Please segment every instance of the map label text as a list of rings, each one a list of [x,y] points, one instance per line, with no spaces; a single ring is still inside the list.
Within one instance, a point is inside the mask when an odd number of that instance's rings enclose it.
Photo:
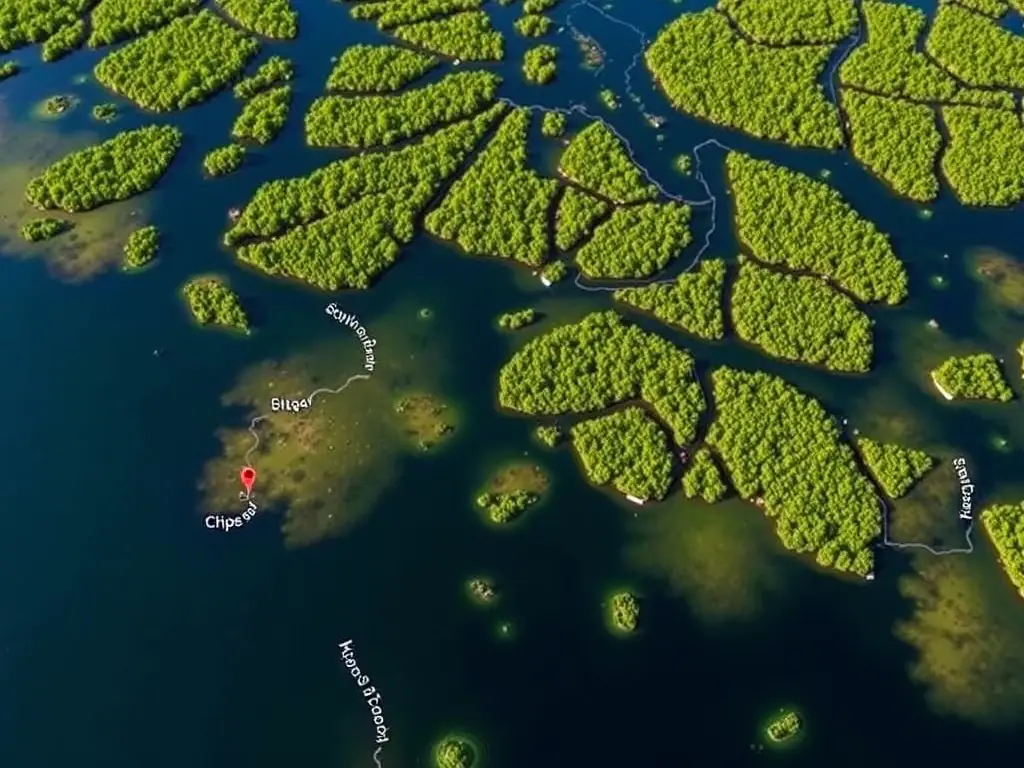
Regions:
[[[972,497],[975,487],[971,482],[969,474],[966,465],[966,461],[963,457],[959,457],[953,460],[953,465],[955,469],[960,486],[960,492],[961,500],[959,512],[959,518],[968,521],[972,520]]]
[[[356,660],[352,646],[353,642],[350,638],[339,645],[342,661],[357,684],[361,689],[368,708],[372,716],[376,731],[376,744],[382,744],[389,741],[388,728],[385,724],[380,704],[381,696],[370,683],[370,678],[362,672]]]
[[[332,317],[340,324],[354,330],[355,334],[362,344],[364,352],[364,370],[372,372],[375,365],[374,349],[377,343],[376,339],[369,336],[365,327],[360,324],[356,316],[343,311],[332,301],[325,309],[325,313]]]
[[[247,502],[247,508],[239,515],[232,516],[218,515],[208,515],[203,519],[206,529],[228,531],[242,527],[254,517],[258,511],[258,506],[251,500]]]
[[[271,399],[271,410],[275,412],[282,411],[297,413],[310,407],[310,402],[308,398],[296,399],[279,398],[275,397]]]

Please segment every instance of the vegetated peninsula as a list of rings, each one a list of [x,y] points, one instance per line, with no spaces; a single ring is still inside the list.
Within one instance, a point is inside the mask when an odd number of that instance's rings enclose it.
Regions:
[[[245,29],[260,36],[272,39],[294,39],[298,34],[298,16],[288,0],[216,0],[223,11]]]
[[[145,192],[155,184],[167,169],[180,147],[182,135],[177,127],[153,125],[120,133],[104,142],[72,153],[57,161],[28,183],[25,198],[40,209],[61,209],[68,212],[86,211]]]
[[[620,289],[614,292],[614,300],[653,314],[660,320],[693,335],[710,340],[721,339],[724,334],[723,292],[726,273],[726,263],[719,258],[700,262],[695,270],[680,274],[673,283],[662,283],[633,288]]]
[[[693,239],[689,228],[690,208],[682,203],[671,201],[664,203],[647,203],[614,209],[610,218],[596,227],[592,238],[579,249],[575,259],[583,275],[590,278],[629,278],[640,279],[653,276],[666,267]]]
[[[35,3],[21,2],[4,4],[4,21],[0,25],[0,53],[5,53],[30,44],[42,42],[62,28],[76,23],[85,12],[89,4],[88,0],[43,0]]]
[[[939,3],[926,40],[926,50],[936,61],[954,76],[972,86],[1019,89],[1024,88],[1024,42],[1018,34],[1002,27],[996,20],[947,0]]]
[[[203,160],[203,169],[208,176],[215,177],[229,174],[240,168],[244,161],[246,151],[243,146],[236,144],[230,144],[225,146],[216,148],[207,153]]]
[[[483,0],[420,0],[420,2],[410,2],[406,0],[378,0],[374,2],[360,3],[353,6],[349,14],[356,19],[376,19],[378,28],[384,30],[400,25],[423,21],[436,17],[441,17],[455,12],[477,10],[482,4]]]
[[[0,82],[1,82],[15,75],[20,71],[20,66],[14,61],[6,60],[0,63]]]
[[[527,414],[551,416],[570,413],[585,414],[639,398],[647,402],[661,421],[670,427],[673,441],[680,446],[695,440],[698,421],[705,408],[704,396],[696,379],[693,357],[664,339],[627,324],[614,311],[595,312],[577,323],[559,327],[528,342],[502,368],[499,378],[499,402],[502,407]]]
[[[1018,504],[996,504],[983,511],[981,517],[985,529],[992,541],[999,555],[999,561],[1008,577],[1024,598],[1024,503]]]
[[[621,139],[603,122],[594,121],[572,138],[559,161],[559,170],[564,176],[582,186],[616,203],[630,203],[654,200],[658,194],[657,188],[647,180],[643,173],[632,161]]]
[[[78,21],[63,27],[56,32],[43,43],[41,57],[44,62],[53,62],[59,60],[80,47],[86,37],[86,26],[84,21],[80,19]]]
[[[283,85],[258,93],[245,103],[231,130],[232,139],[252,142],[263,145],[269,144],[280,132],[286,123],[293,90],[290,85]]]
[[[934,464],[933,458],[923,451],[904,448],[898,445],[881,443],[865,438],[859,438],[856,443],[866,465],[887,496],[892,499],[897,499],[905,495],[917,481],[926,475]]]
[[[830,370],[846,372],[866,372],[870,367],[873,350],[872,322],[849,297],[835,290],[819,277],[787,275],[761,266],[741,255],[739,276],[733,285],[730,306],[732,323],[738,337],[759,347],[773,357],[814,365],[821,365]]]
[[[235,84],[233,91],[235,97],[243,100],[251,98],[260,92],[294,79],[294,66],[290,59],[279,56],[271,56],[257,68],[254,73]]]
[[[1015,204],[1024,198],[1024,129],[1016,112],[999,109],[962,106],[943,107],[942,116],[949,133],[948,147],[942,158],[941,167],[950,187],[960,202],[967,205],[988,206],[1006,206]]]
[[[777,46],[818,43],[822,44],[839,42],[853,33],[857,22],[857,15],[854,0],[755,0],[719,0],[718,8],[727,15],[746,36],[759,43]]]
[[[539,14],[524,14],[514,22],[514,28],[517,33],[525,37],[540,37],[546,34],[554,24],[549,17]]]
[[[182,287],[182,293],[195,320],[202,325],[215,325],[245,331],[249,330],[248,319],[238,297],[221,278],[210,276],[192,279]]]
[[[837,109],[827,100],[819,81],[835,45],[766,46],[746,41],[723,14],[713,8],[701,12],[685,14],[662,29],[644,55],[647,67],[674,107],[680,111],[722,126],[734,128],[760,138],[782,141],[800,147],[838,148],[844,143]]]
[[[51,217],[39,217],[29,221],[20,228],[20,235],[26,242],[40,242],[50,239],[70,230],[72,226],[70,221]]]
[[[477,70],[450,74],[438,82],[394,95],[348,96],[329,95],[315,100],[305,117],[306,140],[312,146],[336,146],[363,148],[389,145],[451,122],[462,119],[481,111],[493,102],[501,78],[490,72]]]
[[[95,76],[101,84],[148,110],[159,112],[179,110],[205,100],[224,87],[242,72],[246,64],[259,51],[259,43],[204,9],[197,14],[180,17],[109,54],[95,66]]]
[[[702,446],[695,453],[686,466],[682,481],[683,494],[688,498],[700,498],[710,504],[720,501],[728,493],[728,487],[723,478],[720,470],[711,452],[706,446]]]
[[[593,233],[594,226],[611,208],[610,204],[602,200],[572,186],[566,186],[558,204],[555,221],[555,245],[561,251],[569,251]]]
[[[91,31],[88,41],[90,47],[97,48],[127,39],[136,37],[164,25],[174,18],[193,12],[200,6],[202,0],[101,0],[92,11],[89,17]],[[70,29],[70,24],[62,29]]]
[[[345,91],[361,93],[386,93],[395,91],[423,76],[441,62],[437,57],[392,45],[372,45],[358,44],[347,48],[341,55],[329,75],[326,86],[329,91]],[[372,7],[382,3],[370,3],[363,7]]]
[[[1013,399],[1013,393],[1009,386],[996,358],[992,354],[985,353],[973,355],[950,357],[931,373],[932,381],[943,396],[949,400],[957,399],[992,400],[1005,402]]]
[[[392,31],[396,38],[434,53],[466,61],[500,61],[504,55],[504,41],[502,35],[491,26],[488,15],[482,11],[469,11],[438,19],[434,19],[395,27]]]
[[[908,281],[904,266],[894,253],[888,238],[848,205],[836,190],[824,183],[789,169],[736,152],[730,152],[726,162],[729,182],[735,199],[735,218],[739,239],[759,261],[816,273],[833,281],[863,302],[881,301],[896,305],[906,297]]]

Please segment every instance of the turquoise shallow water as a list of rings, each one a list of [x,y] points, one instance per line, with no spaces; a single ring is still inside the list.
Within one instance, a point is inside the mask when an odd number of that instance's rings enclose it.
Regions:
[[[284,136],[237,176],[206,183],[197,169],[203,153],[225,140],[237,107],[228,93],[171,119],[188,133],[185,148],[152,199],[152,219],[168,236],[159,265],[137,276],[105,273],[77,285],[52,277],[41,260],[0,259],[0,347],[7,363],[0,387],[5,410],[0,491],[0,763],[17,768],[175,766],[220,768],[288,766],[372,767],[373,731],[367,709],[337,660],[336,643],[352,638],[361,667],[381,693],[391,739],[379,757],[386,768],[426,765],[431,743],[451,729],[473,733],[486,747],[487,766],[746,765],[903,765],[910,761],[990,763],[1020,753],[1021,737],[932,711],[927,686],[907,678],[915,651],[893,635],[893,623],[913,613],[895,585],[914,565],[899,553],[882,553],[877,582],[855,585],[819,573],[781,552],[757,511],[735,503],[708,511],[674,501],[641,517],[582,482],[569,453],[540,454],[529,440],[530,423],[495,411],[494,375],[512,348],[490,328],[496,313],[538,301],[558,319],[609,305],[605,295],[583,295],[568,282],[547,293],[507,265],[467,258],[421,237],[373,290],[336,299],[368,326],[414,322],[416,306],[436,309],[427,334],[443,343],[442,392],[462,409],[464,424],[450,448],[433,457],[398,459],[395,480],[370,513],[342,536],[302,549],[287,549],[270,514],[227,536],[202,528],[197,481],[220,448],[214,432],[245,420],[219,402],[247,366],[326,344],[348,351],[352,342],[322,315],[327,298],[309,289],[268,281],[237,266],[218,244],[227,207],[243,203],[263,179],[307,172],[335,154],[304,149],[299,114],[319,92],[333,55],[351,43],[385,39],[334,3],[296,0],[304,28],[299,43],[266,46],[295,57],[299,68],[295,109]],[[800,153],[759,143],[673,114],[637,69],[636,89],[652,111],[671,118],[661,144],[627,100],[612,119],[657,178],[675,193],[700,198],[700,186],[671,172],[670,158],[709,136],[810,173],[829,168],[832,183],[893,238],[912,275],[912,299],[898,310],[878,310],[879,369],[869,380],[843,379],[766,360],[736,344],[702,344],[662,330],[708,365],[726,363],[780,373],[859,425],[905,418],[913,439],[933,451],[969,457],[981,503],[1019,494],[1019,452],[1000,453],[988,445],[992,430],[1024,442],[1021,406],[949,408],[926,391],[921,375],[949,343],[980,344],[1011,359],[1024,325],[989,305],[967,273],[966,250],[980,244],[1012,251],[1019,239],[1020,211],[965,212],[945,195],[929,222],[889,195],[844,154]],[[622,73],[636,50],[635,36],[582,9],[573,22],[601,40],[610,60],[598,76],[575,68],[574,48],[563,34],[559,83],[541,90],[521,84],[516,71],[527,42],[508,34],[505,97],[557,106],[585,99],[596,113],[599,86],[623,92]],[[498,534],[481,524],[469,502],[493,461],[526,451],[538,457],[555,478],[550,498],[520,528]],[[208,270],[226,273],[261,323],[248,340],[190,326],[175,291],[185,277]],[[38,66],[0,87],[10,127],[27,124],[30,106],[89,69],[97,55],[81,52],[56,65]],[[645,629],[623,642],[603,632],[600,601],[619,584],[632,584],[644,595]],[[789,703],[804,712],[808,736],[792,750],[751,750],[764,718]],[[463,596],[463,579],[480,572],[494,575],[504,592],[494,612],[477,611]],[[612,9],[651,35],[683,6],[651,1]],[[971,560],[1000,609],[1021,611],[983,548]],[[84,106],[52,128],[65,133],[89,127],[88,107],[103,96],[89,83],[76,87]],[[728,205],[721,205],[712,254],[734,254]],[[923,527],[947,534],[952,505],[927,507]],[[720,620],[718,608],[746,591],[754,595],[740,615]],[[713,190],[722,191],[719,150],[702,154]],[[949,339],[934,347],[920,328],[935,316]],[[500,642],[493,628],[502,618],[514,622],[514,639]],[[930,289],[927,277],[940,270],[952,281],[945,293]],[[506,30],[519,9],[497,8],[493,15]],[[130,113],[103,135],[146,121]],[[991,685],[980,667],[969,679]]]

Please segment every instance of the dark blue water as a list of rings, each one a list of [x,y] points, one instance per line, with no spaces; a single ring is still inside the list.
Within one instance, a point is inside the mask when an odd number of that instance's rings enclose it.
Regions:
[[[373,728],[367,708],[337,659],[336,643],[352,638],[361,667],[380,692],[391,737],[378,757],[386,768],[428,765],[431,745],[447,731],[470,732],[485,746],[487,766],[749,765],[892,766],[925,761],[992,763],[1020,753],[1024,741],[1010,729],[988,729],[977,711],[936,714],[936,695],[957,698],[947,678],[910,679],[916,648],[893,635],[893,625],[916,615],[897,585],[925,566],[894,552],[880,554],[880,578],[872,585],[846,583],[782,552],[756,510],[733,502],[710,511],[675,500],[634,520],[632,511],[582,481],[569,453],[540,454],[529,440],[530,423],[496,412],[494,375],[512,347],[490,329],[496,313],[534,303],[558,319],[609,305],[607,295],[583,295],[567,282],[546,293],[512,266],[466,257],[421,238],[372,291],[339,299],[371,328],[412,322],[418,305],[436,309],[427,334],[446,349],[438,378],[444,396],[460,408],[464,421],[452,446],[435,457],[394,459],[395,479],[367,515],[340,536],[308,547],[287,548],[272,514],[226,536],[201,526],[199,477],[221,449],[216,430],[244,427],[244,419],[219,402],[248,366],[329,344],[348,351],[352,342],[322,315],[325,297],[299,286],[270,281],[237,266],[219,243],[227,207],[242,204],[264,179],[305,173],[340,153],[303,148],[300,114],[320,92],[333,56],[352,43],[386,40],[369,24],[351,21],[342,5],[315,0],[293,0],[303,16],[300,41],[265,46],[295,58],[299,71],[294,111],[284,135],[233,178],[202,180],[200,157],[225,141],[238,107],[228,93],[170,119],[186,131],[186,146],[150,201],[148,216],[166,235],[158,265],[131,277],[110,270],[77,283],[52,276],[44,258],[0,260],[3,432],[0,441],[0,764],[13,768],[274,767],[372,767]],[[1020,495],[1019,451],[997,452],[988,441],[994,430],[1024,445],[1021,405],[950,408],[927,391],[926,370],[961,345],[982,345],[1012,361],[1024,324],[991,306],[970,274],[965,251],[981,244],[1012,252],[1020,236],[1019,211],[965,212],[946,194],[926,222],[841,153],[800,153],[760,143],[674,114],[637,67],[633,80],[649,111],[670,117],[661,144],[625,95],[622,77],[640,42],[633,32],[581,7],[572,22],[601,41],[609,61],[597,75],[577,67],[575,46],[563,33],[559,83],[542,89],[523,84],[517,70],[527,42],[509,33],[503,95],[519,102],[561,106],[581,102],[599,114],[598,88],[615,88],[624,104],[610,119],[633,142],[639,158],[673,193],[700,198],[701,186],[670,171],[671,158],[709,136],[813,174],[828,167],[832,183],[893,238],[912,275],[912,299],[897,310],[877,310],[879,368],[871,377],[843,379],[766,360],[735,343],[705,344],[658,329],[709,362],[778,372],[882,438],[898,417],[908,424],[910,442],[943,456],[968,455],[983,502]],[[90,124],[88,108],[106,97],[96,84],[70,85],[99,55],[82,51],[55,65],[37,66],[0,87],[9,127],[31,128],[30,106],[56,90],[81,94],[82,107],[46,131],[111,133],[152,119],[130,111],[113,127]],[[528,450],[554,478],[550,498],[523,526],[500,534],[481,524],[470,503],[490,465]],[[194,328],[188,321],[176,290],[193,273],[226,273],[260,323],[247,339]],[[983,545],[972,557],[966,608],[1000,613],[1011,627],[978,621],[981,628],[1024,648],[1020,605]],[[603,631],[601,600],[620,583],[644,595],[644,630],[626,642]],[[781,705],[797,705],[807,721],[806,739],[786,752],[753,749],[765,718]],[[970,678],[985,689],[1014,657],[1004,648],[975,653],[968,644],[948,665],[980,665]],[[611,9],[650,37],[682,7],[652,0]],[[476,572],[494,575],[504,593],[496,609],[481,612],[465,599],[462,582]],[[731,257],[737,249],[725,200],[717,213],[713,254]],[[946,531],[952,506],[924,505],[922,528]],[[713,190],[722,193],[719,149],[701,155]],[[1010,715],[1024,713],[1024,695],[992,698]],[[730,598],[763,588],[751,607],[732,612]],[[494,8],[493,17],[507,30],[519,8]],[[939,271],[951,280],[946,292],[932,290],[927,279]],[[500,619],[515,625],[511,641],[495,635]],[[934,316],[944,333],[929,337],[922,328]],[[714,550],[694,536],[719,532]],[[535,152],[538,165],[550,161],[551,148]],[[415,360],[397,367],[414,378]]]

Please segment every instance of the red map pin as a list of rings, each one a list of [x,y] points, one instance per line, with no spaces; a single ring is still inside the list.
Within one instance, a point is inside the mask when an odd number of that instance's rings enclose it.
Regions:
[[[245,488],[247,493],[251,493],[251,490],[256,480],[256,470],[250,466],[245,466],[240,473],[240,479],[242,484]]]

